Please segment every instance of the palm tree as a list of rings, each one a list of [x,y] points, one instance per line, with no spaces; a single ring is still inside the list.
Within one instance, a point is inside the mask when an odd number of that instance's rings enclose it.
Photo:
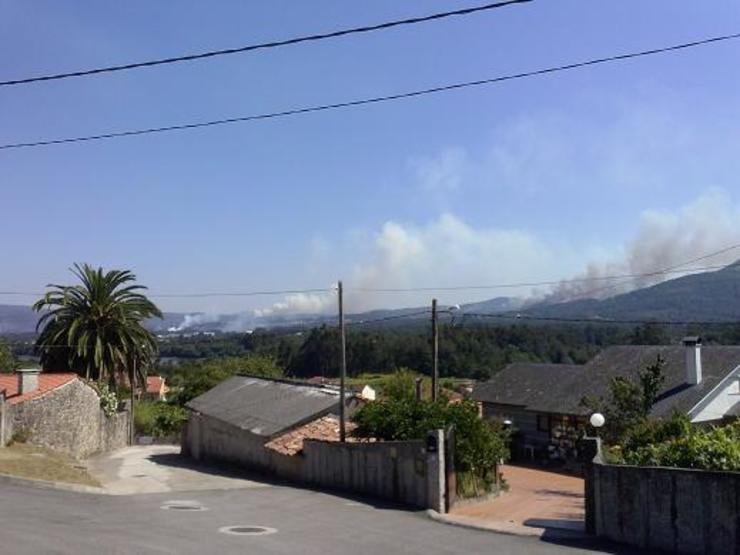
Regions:
[[[155,336],[142,325],[146,318],[163,316],[158,307],[140,292],[147,287],[134,284],[136,276],[128,270],[113,270],[104,272],[102,268],[94,268],[87,264],[75,264],[71,271],[82,282],[77,285],[47,285],[52,289],[33,305],[34,311],[43,312],[37,324],[37,332],[41,330],[35,345],[41,356],[42,367],[46,369],[70,369],[90,379],[105,381],[115,386],[129,372],[132,392],[136,382],[145,383],[145,367],[154,360],[157,353],[157,344]]]

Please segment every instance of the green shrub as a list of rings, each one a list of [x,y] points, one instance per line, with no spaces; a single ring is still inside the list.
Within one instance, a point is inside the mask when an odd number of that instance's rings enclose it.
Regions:
[[[137,434],[161,438],[170,437],[179,433],[187,418],[187,411],[183,408],[179,406],[165,402],[157,401],[155,402],[145,401],[136,402],[134,416],[135,427]]]
[[[463,479],[474,485],[470,489],[477,491],[491,491],[495,483],[496,463],[508,457],[507,435],[500,425],[479,418],[477,405],[472,401],[450,404],[443,400],[435,402],[424,400],[385,399],[367,404],[358,410],[351,419],[358,425],[353,434],[359,437],[374,438],[385,440],[400,440],[423,439],[429,431],[446,428],[452,424],[455,429],[455,471],[469,475]]]
[[[711,427],[706,429],[694,427],[682,428],[677,420],[667,422],[671,426],[676,426],[673,430],[666,430],[666,424],[657,426],[656,434],[663,434],[662,441],[658,435],[655,442],[641,441],[637,442],[633,440],[622,447],[620,455],[621,461],[627,464],[643,466],[662,466],[722,471],[740,471],[740,422],[724,427]]]

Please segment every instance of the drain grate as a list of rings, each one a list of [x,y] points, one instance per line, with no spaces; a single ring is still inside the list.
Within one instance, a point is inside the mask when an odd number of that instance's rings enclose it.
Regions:
[[[161,509],[166,510],[189,511],[204,511],[208,509],[196,501],[169,501],[161,506]]]
[[[251,536],[268,535],[277,532],[276,529],[267,527],[250,525],[238,525],[234,526],[228,526],[220,528],[218,532],[234,535],[246,535]]]

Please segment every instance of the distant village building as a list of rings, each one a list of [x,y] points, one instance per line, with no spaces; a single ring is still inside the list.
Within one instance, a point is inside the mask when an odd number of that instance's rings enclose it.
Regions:
[[[157,401],[166,401],[166,397],[169,390],[164,377],[158,376],[147,376],[146,383],[146,389],[143,395],[144,399]]]
[[[98,393],[75,374],[69,372],[59,373],[43,372],[38,369],[21,369],[12,374],[0,375],[0,448],[6,445],[15,437],[20,437],[31,443],[64,452],[78,458],[83,458],[95,453],[112,450],[126,446],[128,442],[129,413],[124,411],[109,417],[104,414],[101,408]]]
[[[663,357],[665,380],[651,415],[664,418],[677,410],[688,415],[692,422],[712,422],[735,416],[740,410],[740,346],[703,346],[699,337],[687,337],[683,346],[613,346],[605,349],[585,365],[530,363],[512,363],[487,382],[476,385],[472,397],[481,403],[483,416],[511,421],[514,431],[514,454],[524,458],[568,458],[574,455],[576,428],[587,421],[588,411],[581,402],[584,397],[608,397],[610,380],[617,376],[634,377],[638,371],[655,362],[658,356]]]

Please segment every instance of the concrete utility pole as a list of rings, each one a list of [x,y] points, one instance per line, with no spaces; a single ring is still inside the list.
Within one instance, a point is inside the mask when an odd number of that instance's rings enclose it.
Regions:
[[[345,326],[343,302],[343,287],[341,279],[338,283],[338,300],[339,322],[341,340],[340,359],[340,405],[339,409],[340,415],[340,441],[345,443],[346,439],[345,391],[346,369],[346,343]]]
[[[438,370],[438,343],[439,345],[438,327],[437,299],[433,299],[432,302],[432,376],[432,400],[436,401],[438,397],[438,383],[439,379]]]

